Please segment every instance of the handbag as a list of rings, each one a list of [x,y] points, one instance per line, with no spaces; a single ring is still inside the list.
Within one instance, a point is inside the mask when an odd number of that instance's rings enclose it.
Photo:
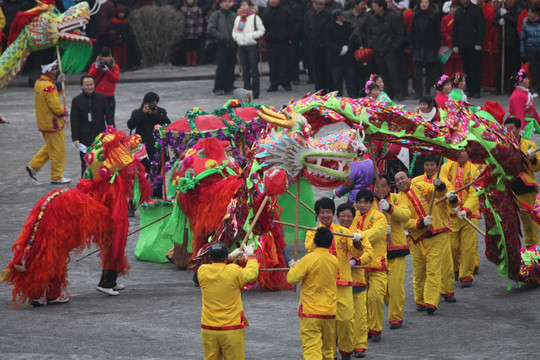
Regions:
[[[256,39],[257,45],[258,45],[258,49],[260,53],[264,53],[267,52],[267,44],[264,36],[263,34],[260,38]],[[254,30],[257,31],[256,18],[257,17],[255,14],[254,19]]]

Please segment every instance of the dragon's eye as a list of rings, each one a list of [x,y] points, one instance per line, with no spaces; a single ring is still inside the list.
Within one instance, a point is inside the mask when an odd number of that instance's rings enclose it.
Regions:
[[[312,130],[311,126],[306,124],[307,125],[303,125],[301,130],[304,137],[307,138],[311,137],[311,134]]]

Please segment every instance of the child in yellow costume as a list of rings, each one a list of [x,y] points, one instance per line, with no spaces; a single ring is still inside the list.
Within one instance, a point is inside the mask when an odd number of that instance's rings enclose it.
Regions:
[[[50,160],[51,172],[50,178],[52,184],[62,184],[69,183],[70,179],[64,178],[63,173],[65,165],[65,138],[64,129],[67,112],[65,108],[61,103],[59,97],[59,92],[54,82],[57,74],[57,61],[43,66],[42,67],[42,75],[36,82],[34,86],[35,108],[38,128],[45,140],[45,144],[27,165],[26,169],[29,175],[36,181],[36,174],[47,161]]]
[[[353,338],[354,316],[353,294],[352,289],[353,284],[349,260],[354,257],[359,257],[363,254],[360,248],[360,234],[356,234],[358,248],[354,245],[353,240],[349,237],[335,237],[328,251],[338,259],[337,291],[337,302],[336,327],[337,343],[341,354],[344,359],[353,354]],[[315,212],[320,222],[319,227],[327,227],[332,231],[336,233],[353,234],[349,229],[333,223],[335,211],[335,204],[330,198],[321,198],[315,202]],[[313,240],[315,235],[315,231],[310,231],[306,233],[305,246],[308,253],[315,249],[315,245]]]
[[[388,320],[390,324],[390,329],[397,329],[402,326],[403,318],[403,310],[405,298],[405,292],[404,288],[406,264],[406,256],[410,253],[408,244],[403,226],[409,219],[411,215],[409,208],[400,202],[396,193],[390,193],[389,185],[390,181],[388,175],[382,174],[379,177],[379,185],[374,178],[375,192],[379,200],[379,210],[383,211],[388,221],[386,233],[388,266],[387,264],[387,294],[385,298],[385,303],[388,307]]]
[[[335,321],[337,308],[336,287],[338,268],[338,259],[328,251],[333,241],[333,235],[329,228],[323,226],[318,228],[314,237],[315,249],[297,262],[290,270],[287,275],[287,280],[290,284],[295,285],[302,281],[298,311],[303,358],[307,360],[333,360],[335,356]]]
[[[442,243],[441,262],[441,286],[440,293],[446,302],[452,303],[456,302],[454,283],[454,268],[451,249],[449,239],[450,230],[439,235],[445,239]],[[415,184],[419,182],[423,182],[431,184],[437,175],[438,166],[440,159],[438,156],[428,155],[424,159],[424,167],[425,173],[412,179],[411,184]],[[446,201],[433,206],[433,215],[444,224],[447,229],[450,229],[450,217],[449,215],[450,209]],[[445,185],[447,191],[453,190],[451,183],[446,179],[441,176],[440,179]],[[436,196],[435,201],[440,200]]]
[[[369,264],[373,258],[373,249],[370,241],[364,236],[361,241],[362,253],[360,257],[350,259],[351,268],[354,311],[354,325],[353,338],[354,356],[357,358],[365,357],[365,353],[367,349],[367,334],[368,330],[367,321],[367,309],[366,286],[365,273],[364,269],[355,265]],[[356,214],[355,208],[350,203],[344,203],[337,207],[337,214],[339,225],[348,229],[352,232],[357,231],[353,222]]]
[[[462,287],[471,287],[474,277],[474,271],[479,258],[478,251],[478,236],[476,230],[463,219],[468,218],[478,227],[480,217],[479,210],[479,203],[474,186],[469,187],[457,193],[458,201],[458,205],[450,210],[450,218],[451,232],[449,235],[450,244],[452,252],[454,271],[457,275]],[[463,151],[459,154],[458,161],[449,161],[441,167],[441,178],[446,179],[451,183],[454,189],[458,189],[472,181],[476,171],[477,167],[470,162],[467,152]]]
[[[442,198],[446,193],[446,184],[436,177],[431,184],[422,181],[412,185],[410,179],[404,171],[395,174],[396,187],[399,191],[399,200],[408,206],[412,216],[404,226],[409,230],[411,256],[413,264],[413,284],[415,300],[418,311],[425,311],[429,314],[433,314],[436,310],[439,302],[441,283],[441,256],[445,239],[445,233],[450,231],[448,223],[436,213],[428,215],[432,195],[435,191],[437,196]],[[452,202],[457,203],[457,197],[450,191],[447,196]]]
[[[534,173],[540,171],[540,157],[538,153],[536,144],[529,140],[522,138],[520,134],[521,124],[521,120],[514,117],[510,117],[505,120],[505,127],[512,132],[519,143],[521,150],[527,157],[528,161],[528,171],[522,172],[518,178],[512,182],[511,186],[512,190],[516,196],[519,206],[523,201],[532,206],[536,199],[538,191],[537,188],[538,184],[535,180]],[[524,231],[524,246],[530,247],[539,243],[539,230],[538,226],[531,218],[528,212],[524,212],[520,211],[519,214]]]
[[[387,252],[386,233],[388,223],[386,217],[382,213],[378,211],[378,205],[374,200],[374,196],[372,192],[366,189],[362,189],[356,194],[357,206],[358,211],[353,221],[356,231],[361,231],[371,242],[374,252],[373,260],[368,264],[365,272],[367,287],[367,305],[368,333],[375,343],[380,341],[384,316],[384,300],[387,290]]]
[[[246,267],[242,268],[235,264],[226,264],[227,259],[232,261],[242,254],[242,249],[237,249],[228,254],[227,246],[222,242],[214,242],[209,249],[209,254],[213,264],[204,264],[198,269],[197,278],[202,294],[201,336],[203,349],[206,360],[236,359],[243,360],[244,356],[245,326],[249,326],[244,315],[241,297],[241,288],[246,284],[256,279],[258,275],[259,266],[256,259],[253,255],[253,246],[247,246],[244,253],[248,258]]]

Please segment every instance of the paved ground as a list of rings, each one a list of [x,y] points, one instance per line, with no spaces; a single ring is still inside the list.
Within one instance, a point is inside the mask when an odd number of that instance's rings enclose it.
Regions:
[[[132,254],[138,237],[134,236],[129,239],[127,250],[132,268],[129,277],[122,282],[128,287],[119,297],[109,297],[94,291],[101,271],[95,255],[79,262],[71,261],[69,275],[72,302],[66,305],[37,308],[10,308],[11,286],[0,286],[0,359],[199,359],[203,358],[200,340],[200,290],[192,285],[192,274],[178,270],[171,264],[157,264],[137,261]],[[407,264],[405,319],[403,329],[391,330],[385,323],[381,343],[369,343],[368,354],[370,359],[501,359],[533,358],[538,352],[537,342],[540,327],[539,290],[525,288],[506,290],[507,281],[496,274],[496,267],[481,256],[480,271],[471,289],[456,288],[457,304],[442,303],[434,317],[415,311],[412,293],[412,266]],[[11,246],[31,208],[40,197],[54,188],[48,181],[49,170],[47,166],[38,174],[39,182],[33,182],[23,168],[44,142],[35,127],[32,90],[23,86],[27,79],[18,79],[8,88],[0,91],[0,113],[12,124],[0,126],[0,149],[3,155],[0,167],[0,269],[11,259]],[[211,95],[213,66],[203,66],[196,69],[165,67],[123,74],[117,92],[117,126],[124,131],[131,111],[139,106],[145,92],[153,90],[161,96],[160,105],[167,109],[171,120],[180,119],[190,107],[197,106],[210,111],[224,103],[226,98]],[[246,332],[246,359],[301,359],[301,346],[298,331],[297,309],[298,293],[249,291],[243,294],[245,313],[251,325]],[[291,97],[298,97],[313,89],[302,76],[302,85],[293,87],[293,92],[280,91],[269,95],[265,90],[269,84],[266,76],[261,83],[261,103],[277,106],[287,103]],[[68,146],[65,176],[76,179],[80,166],[77,151]],[[68,101],[79,93],[78,77],[71,77],[67,88]],[[507,107],[508,97],[489,97],[498,101]],[[130,221],[133,229],[140,227],[138,216]],[[410,109],[416,105],[416,101],[409,100],[404,102]],[[484,252],[484,245],[480,242],[480,253]]]

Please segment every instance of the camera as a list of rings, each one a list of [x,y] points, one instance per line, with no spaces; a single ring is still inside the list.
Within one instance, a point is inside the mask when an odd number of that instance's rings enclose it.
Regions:
[[[148,106],[151,111],[157,111],[158,109],[157,105],[153,104],[149,104]]]
[[[98,64],[98,68],[103,71],[109,70],[109,69],[108,65],[104,62],[101,62],[101,60]]]

